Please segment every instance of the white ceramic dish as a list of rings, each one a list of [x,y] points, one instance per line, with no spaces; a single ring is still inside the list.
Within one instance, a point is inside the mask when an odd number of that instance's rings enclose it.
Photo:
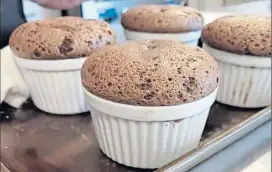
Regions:
[[[124,33],[127,40],[174,40],[184,42],[184,43],[197,46],[198,42],[199,39],[201,35],[201,31],[188,32],[184,33],[154,33],[140,32],[132,31],[125,29],[124,28]]]
[[[217,97],[217,101],[226,104],[239,107],[252,108],[264,107],[271,104],[271,57],[260,57],[245,55],[240,55],[218,50],[211,47],[204,43],[203,48],[218,61],[219,66],[220,70],[220,83]]]
[[[196,148],[199,143],[209,112],[211,106],[214,102],[216,97],[217,89],[212,93],[206,97],[194,102],[175,106],[154,107],[136,106],[117,103],[100,98],[92,94],[83,87],[87,101],[90,106],[93,122],[100,147],[105,154],[111,159],[127,166],[139,168],[159,168],[195,148]]]
[[[46,112],[55,114],[66,115],[87,112],[89,109],[85,102],[84,95],[82,91],[81,76],[81,68],[86,58],[80,58],[60,60],[32,60],[15,57],[16,62],[19,67],[24,78],[30,91],[31,97],[35,105],[40,109]]]

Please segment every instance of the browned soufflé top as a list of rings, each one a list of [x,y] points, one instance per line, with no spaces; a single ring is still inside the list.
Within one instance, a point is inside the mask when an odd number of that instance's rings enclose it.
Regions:
[[[123,14],[121,20],[123,27],[129,30],[136,31],[148,32],[169,33],[174,33],[187,32],[201,30],[203,26],[204,20],[203,18],[197,10],[190,7],[179,6],[177,5],[144,5],[129,9]]]
[[[203,29],[202,34],[202,40],[212,47],[221,50],[237,54],[259,56],[271,56],[272,51],[271,42],[271,16],[258,16],[241,15],[237,16],[228,16],[220,18],[209,24]]]
[[[93,94],[105,99],[115,102],[126,104],[146,106],[164,106],[181,104],[194,101],[206,96],[215,90],[218,84],[218,69],[217,64],[214,59],[203,50],[199,48],[183,44],[179,42],[173,41],[153,40],[155,41],[131,41],[124,44],[108,46],[101,51],[97,51],[90,56],[85,62],[82,69],[82,81],[85,88]]]
[[[93,52],[95,48],[115,43],[115,34],[110,27],[110,25],[103,21],[97,20],[85,20],[81,18],[77,17],[59,17],[61,18],[50,19],[41,21],[37,21],[29,23],[24,24],[18,27],[12,34],[10,38],[10,46],[14,54],[20,58],[41,60],[45,59],[46,60],[73,58],[83,57],[88,55]]]

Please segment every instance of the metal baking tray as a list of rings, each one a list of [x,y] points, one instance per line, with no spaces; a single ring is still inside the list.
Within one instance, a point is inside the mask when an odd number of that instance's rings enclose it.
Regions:
[[[264,109],[245,109],[226,106],[223,106],[219,104],[215,104],[211,111],[204,133],[202,137],[201,142],[197,148],[191,151],[170,163],[159,169],[155,172],[185,172],[192,168],[203,161],[210,157],[224,148],[237,140],[271,119],[271,106]]]
[[[160,172],[164,171],[169,172],[184,172],[188,170],[248,133],[271,119],[271,107],[260,109],[249,109],[237,108],[216,103],[212,107],[202,137],[201,142],[197,148],[167,165],[157,170],[149,170],[130,168],[119,164],[106,157],[100,150],[95,135],[94,128],[91,122],[91,116],[87,113],[71,116],[57,116],[48,114],[37,109],[31,101],[23,105],[22,109],[14,109],[5,104],[1,106],[1,165],[11,172],[73,172],[77,171],[88,172],[102,172],[106,171],[115,172],[145,172],[156,171]]]

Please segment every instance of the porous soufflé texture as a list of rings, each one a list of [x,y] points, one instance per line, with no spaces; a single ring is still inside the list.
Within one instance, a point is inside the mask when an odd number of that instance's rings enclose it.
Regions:
[[[83,65],[82,71],[82,81],[85,88],[93,94],[105,99],[125,104],[148,106],[164,106],[181,104],[194,101],[206,96],[215,90],[218,84],[218,69],[217,64],[213,58],[207,54],[204,50],[174,41],[155,41],[139,41],[135,42],[131,41],[121,45],[115,45],[106,47],[101,51],[97,51],[90,56]]]
[[[110,25],[103,21],[97,20],[85,20],[81,18],[77,17],[59,17],[61,18],[50,19],[41,21],[37,21],[29,23],[24,24],[18,27],[12,34],[9,42],[11,49],[16,56],[21,58],[30,59],[43,60],[41,59],[50,60],[59,59],[74,58],[83,57],[88,55],[92,53],[95,48],[115,43],[115,34],[110,27]]]
[[[220,18],[209,24],[203,29],[202,34],[202,40],[212,47],[221,50],[237,54],[259,56],[271,56],[272,51],[271,42],[271,16],[256,16],[238,15],[236,16],[229,16]]]
[[[197,10],[190,7],[187,7],[175,5],[143,5],[134,8],[128,9],[128,11],[123,14],[121,20],[123,27],[129,30],[136,31],[146,32],[171,33],[177,33],[194,31],[201,30],[204,22],[203,18]]]

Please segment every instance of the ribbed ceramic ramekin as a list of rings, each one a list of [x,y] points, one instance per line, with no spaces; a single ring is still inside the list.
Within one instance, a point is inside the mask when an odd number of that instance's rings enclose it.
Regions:
[[[16,62],[19,67],[28,87],[30,91],[31,97],[35,105],[40,109],[46,112],[55,114],[66,115],[87,112],[89,109],[85,102],[85,98],[82,90],[81,77],[81,68],[86,58],[80,58],[60,60],[36,60],[24,59],[15,57]]]
[[[131,167],[152,169],[161,167],[198,146],[208,115],[211,106],[214,102],[216,97],[217,89],[212,93],[206,97],[194,102],[175,106],[149,107],[128,105],[112,102],[98,97],[92,94],[84,88],[86,99],[90,106],[94,126],[99,145],[102,150],[108,157],[117,162]]]
[[[187,44],[197,46],[198,42],[199,39],[201,35],[201,31],[188,32],[184,33],[154,33],[140,32],[132,31],[125,29],[124,28],[124,33],[127,40],[174,40],[183,42]]]
[[[215,49],[211,47],[206,44],[203,44],[203,48],[211,55],[215,57],[219,65],[220,71],[220,83],[217,97],[217,101],[226,104],[239,107],[252,108],[264,107],[271,104],[271,57],[261,57],[245,55],[240,55],[226,52]]]

